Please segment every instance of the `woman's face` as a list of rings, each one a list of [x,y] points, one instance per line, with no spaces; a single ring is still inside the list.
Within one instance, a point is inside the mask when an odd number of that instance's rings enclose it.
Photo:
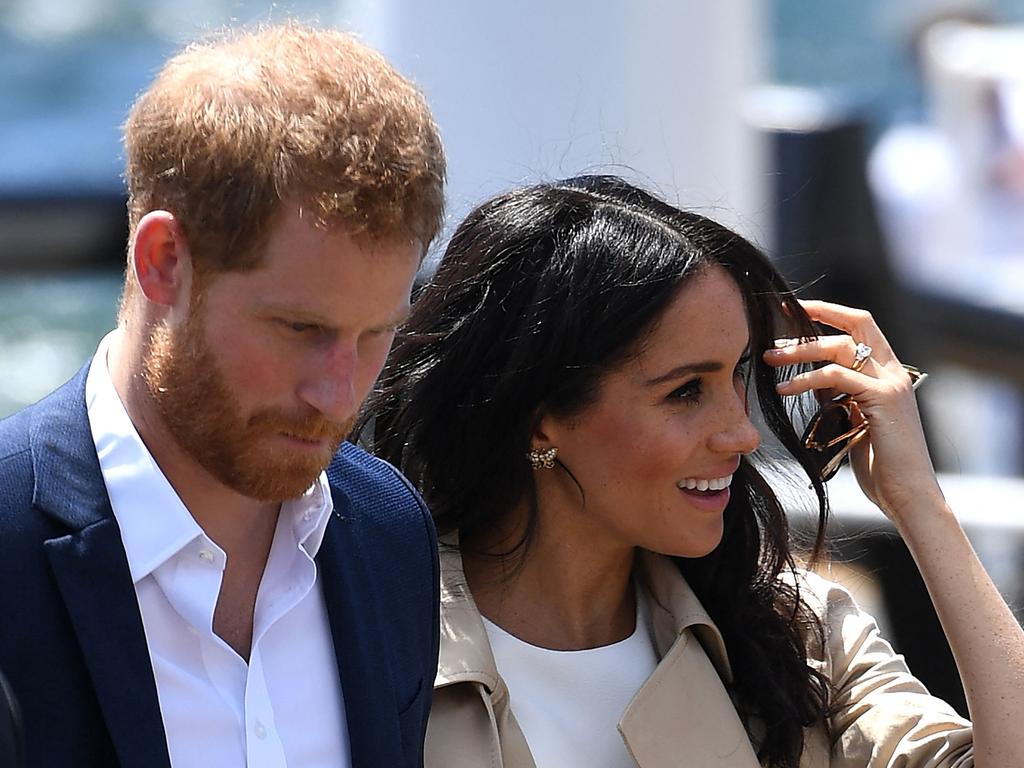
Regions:
[[[544,417],[535,447],[558,446],[558,458],[581,486],[586,500],[581,508],[578,488],[562,470],[541,470],[537,479],[542,503],[541,512],[562,515],[558,528],[569,525],[578,545],[640,547],[675,556],[700,557],[715,549],[723,533],[723,513],[729,499],[729,481],[743,456],[759,446],[759,434],[747,415],[746,378],[749,357],[747,316],[739,289],[723,267],[712,266],[684,284],[637,355],[602,378],[597,401],[575,416],[564,418]],[[561,498],[553,505],[543,502]]]

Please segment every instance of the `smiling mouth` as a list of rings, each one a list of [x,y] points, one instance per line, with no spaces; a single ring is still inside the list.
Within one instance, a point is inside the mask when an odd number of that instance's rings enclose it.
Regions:
[[[729,488],[734,475],[730,474],[722,477],[705,479],[706,478],[687,478],[678,482],[676,487],[686,491],[694,491],[710,493],[716,493]]]

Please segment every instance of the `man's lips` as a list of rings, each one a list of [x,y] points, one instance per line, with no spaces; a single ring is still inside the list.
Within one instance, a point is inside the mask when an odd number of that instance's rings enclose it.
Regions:
[[[306,436],[285,432],[280,432],[279,436],[294,444],[311,448],[318,448],[328,444],[328,438],[323,436]]]

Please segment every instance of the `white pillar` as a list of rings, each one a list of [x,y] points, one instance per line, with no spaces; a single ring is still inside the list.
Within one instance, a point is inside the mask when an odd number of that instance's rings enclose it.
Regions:
[[[695,208],[763,241],[763,167],[756,138],[740,117],[740,103],[746,90],[761,76],[761,8],[757,0],[721,0],[717,2],[538,0],[493,3],[486,0],[354,0],[342,4],[343,23],[381,51],[425,91],[441,128],[449,159],[449,219],[454,224],[482,198],[517,184],[589,172],[615,172],[656,190],[671,201]]]

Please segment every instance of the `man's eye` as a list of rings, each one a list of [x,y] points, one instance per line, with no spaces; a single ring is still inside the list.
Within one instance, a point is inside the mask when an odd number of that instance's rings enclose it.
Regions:
[[[284,321],[285,326],[290,330],[296,333],[308,333],[316,330],[318,326],[314,324],[300,322]]]

